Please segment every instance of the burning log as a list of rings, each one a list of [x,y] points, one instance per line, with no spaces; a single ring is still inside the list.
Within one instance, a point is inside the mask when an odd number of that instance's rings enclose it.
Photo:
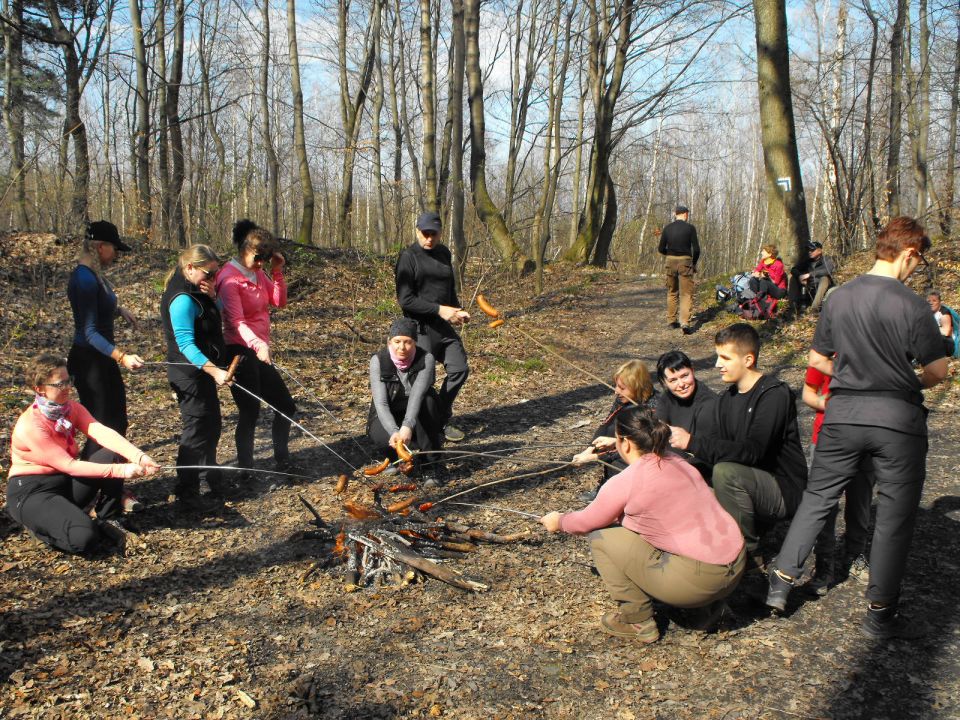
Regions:
[[[309,523],[318,529],[303,533],[303,537],[320,541],[323,545],[322,556],[308,568],[301,578],[304,582],[318,570],[341,566],[345,575],[345,585],[348,590],[379,584],[406,585],[426,577],[431,577],[463,590],[479,592],[489,589],[488,583],[467,576],[438,561],[462,558],[465,554],[477,550],[477,542],[502,543],[521,541],[531,536],[530,531],[508,535],[499,535],[460,524],[432,518],[410,507],[415,503],[414,497],[385,507],[379,502],[384,488],[378,486],[374,491],[374,502],[372,506],[348,500],[342,504],[348,516],[340,528],[322,518],[316,508],[303,497],[302,502],[314,518]]]

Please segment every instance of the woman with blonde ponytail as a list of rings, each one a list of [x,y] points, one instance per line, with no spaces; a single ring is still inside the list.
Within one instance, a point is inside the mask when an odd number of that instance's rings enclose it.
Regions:
[[[183,426],[177,458],[178,469],[175,493],[179,505],[188,510],[207,509],[199,491],[201,479],[205,479],[215,495],[221,495],[225,488],[217,469],[189,469],[185,466],[216,466],[216,454],[222,427],[222,420],[217,388],[227,382],[227,356],[223,338],[221,315],[216,301],[215,278],[221,260],[208,245],[193,245],[182,251],[177,265],[168,276],[160,304],[161,317],[167,346],[167,375],[178,401]]]
[[[735,520],[723,510],[697,470],[669,450],[670,428],[647,409],[629,408],[617,414],[615,447],[628,467],[605,483],[591,505],[575,513],[550,512],[540,520],[549,532],[561,531],[590,537],[595,566],[620,609],[606,613],[600,620],[604,633],[652,644],[660,637],[653,609],[653,599],[678,608],[698,609],[691,621],[700,630],[714,630],[725,609],[724,598],[732,592],[742,575],[745,563],[745,543]]]

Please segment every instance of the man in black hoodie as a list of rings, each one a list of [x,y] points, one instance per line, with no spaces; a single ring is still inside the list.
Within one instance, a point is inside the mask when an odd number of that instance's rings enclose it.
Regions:
[[[772,521],[793,517],[807,481],[807,467],[800,441],[793,393],[785,383],[763,374],[756,368],[760,347],[759,337],[753,326],[737,322],[716,334],[717,365],[723,381],[730,386],[717,401],[715,424],[709,433],[690,432],[671,425],[671,444],[674,448],[687,451],[700,460],[713,465],[712,482],[718,501],[737,522],[745,538],[747,551],[755,569],[763,566],[759,545],[758,521]]]
[[[417,321],[419,330],[417,345],[434,356],[436,362],[444,365],[446,373],[439,395],[439,408],[445,428],[444,433],[447,440],[455,442],[464,439],[464,433],[448,423],[451,416],[453,403],[469,374],[466,351],[456,328],[469,321],[470,315],[461,308],[457,294],[451,254],[448,248],[439,242],[442,226],[439,214],[427,211],[418,217],[416,225],[417,241],[400,252],[395,269],[395,277],[397,296],[404,315]]]

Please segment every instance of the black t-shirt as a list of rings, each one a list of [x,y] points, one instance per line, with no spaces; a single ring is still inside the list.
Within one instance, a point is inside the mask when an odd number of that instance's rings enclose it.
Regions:
[[[938,328],[925,301],[896,279],[877,275],[863,275],[838,288],[825,306],[817,326],[812,348],[826,357],[834,357],[834,372],[830,387],[831,395],[825,413],[824,424],[844,424],[878,426],[916,435],[926,435],[925,411],[922,405],[922,388],[912,364],[913,359],[923,366],[944,357],[944,349]]]

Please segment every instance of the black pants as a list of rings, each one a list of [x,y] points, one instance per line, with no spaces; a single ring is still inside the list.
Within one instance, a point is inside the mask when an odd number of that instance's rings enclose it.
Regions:
[[[418,449],[425,452],[439,449],[442,445],[442,432],[444,423],[440,413],[439,400],[436,391],[431,388],[424,397],[417,418],[417,422],[413,432],[413,439],[408,446],[411,450]],[[383,452],[391,457],[395,457],[395,451],[389,445],[390,435],[380,422],[376,412],[371,410],[368,434],[378,453]],[[405,406],[394,418],[399,425],[402,421],[406,410]]]
[[[434,324],[421,324],[417,342],[418,346],[432,354],[438,364],[443,364],[446,374],[439,392],[439,409],[442,423],[444,426],[453,414],[452,406],[459,392],[469,376],[469,369],[467,357],[461,338],[449,323],[443,322]]]
[[[167,377],[177,397],[182,423],[177,459],[177,466],[207,465],[216,466],[216,452],[222,429],[222,419],[216,384],[212,377],[201,371],[189,374],[174,372],[172,368]],[[201,478],[206,480],[213,491],[222,488],[221,473],[217,470],[200,470],[178,469],[175,494],[198,492]]]
[[[101,533],[84,509],[100,491],[101,499],[96,508],[98,518],[108,518],[120,512],[124,480],[116,478],[77,478],[61,474],[47,475],[15,476],[9,479],[7,489],[7,511],[12,518],[30,531],[41,541],[66,553],[79,554],[93,549],[100,543]],[[93,462],[106,463],[122,462],[121,458],[102,447],[89,459]]]
[[[97,421],[125,436],[128,427],[127,408],[125,389],[119,366],[113,359],[91,348],[85,348],[74,345],[70,349],[67,365],[69,374],[76,388],[79,401]],[[88,438],[81,454],[82,459],[89,459],[101,448],[99,444]]]
[[[821,428],[809,481],[776,562],[776,567],[789,576],[798,577],[824,523],[837,504],[845,488],[858,474],[863,456],[872,457],[877,493],[877,512],[870,557],[870,580],[866,595],[870,601],[882,604],[894,603],[898,600],[925,476],[927,438],[881,427],[833,424]]]
[[[869,539],[870,516],[874,478],[871,459],[866,457],[861,460],[860,470],[857,475],[847,486],[845,490],[844,518],[845,522],[845,553],[852,557],[865,553]],[[814,551],[818,558],[832,556],[836,553],[836,542],[835,529],[839,506],[835,506],[827,518],[823,528],[817,538]]]
[[[228,362],[238,355],[244,355],[235,375],[235,382],[249,390],[290,418],[294,417],[296,406],[290,393],[276,368],[259,360],[251,349],[237,345],[227,345]],[[248,468],[253,467],[254,443],[255,431],[260,409],[260,402],[239,388],[231,387],[231,392],[239,410],[239,418],[235,432],[238,466]],[[275,412],[272,427],[272,439],[274,459],[281,463],[289,458],[288,444],[291,422]]]

